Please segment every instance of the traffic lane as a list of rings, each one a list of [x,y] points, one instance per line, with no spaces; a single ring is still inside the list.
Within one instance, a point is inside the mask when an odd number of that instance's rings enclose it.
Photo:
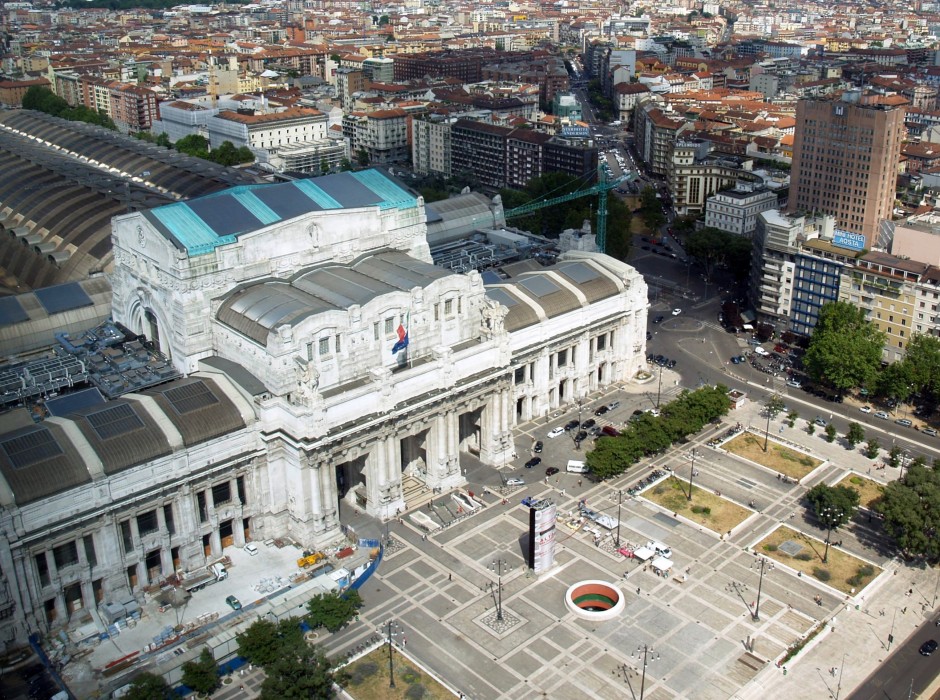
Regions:
[[[918,697],[928,687],[937,674],[939,651],[930,657],[924,657],[918,651],[922,644],[931,639],[937,640],[940,636],[940,631],[932,621],[920,627],[911,637],[892,654],[849,696],[849,700],[882,700],[895,699],[900,700],[910,697]],[[897,606],[897,614],[919,615],[919,606],[906,597]],[[879,639],[867,642],[880,656],[887,653],[888,639]],[[885,612],[889,615],[896,614],[890,607]]]

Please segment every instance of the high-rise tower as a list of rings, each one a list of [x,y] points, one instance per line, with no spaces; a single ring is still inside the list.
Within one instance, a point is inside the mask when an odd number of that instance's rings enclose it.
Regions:
[[[858,90],[848,90],[840,98],[801,100],[797,105],[795,138],[789,197],[789,212],[832,214],[836,220],[836,227],[848,232],[864,235],[866,248],[876,244],[879,220],[891,218],[894,200],[901,144],[905,134],[904,120],[906,100],[898,97],[862,93]]]

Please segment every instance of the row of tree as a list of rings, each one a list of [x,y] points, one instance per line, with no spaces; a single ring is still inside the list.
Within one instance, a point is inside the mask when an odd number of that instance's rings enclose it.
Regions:
[[[881,358],[887,335],[867,319],[864,310],[846,302],[832,302],[820,308],[818,319],[803,360],[803,365],[807,375],[815,381],[830,386],[841,394],[863,387],[882,397],[895,399],[902,402],[917,394],[940,397],[940,338],[928,335],[914,334],[909,341],[904,358],[883,368]]]
[[[342,594],[334,593],[317,595],[308,602],[307,615],[302,619],[290,618],[276,622],[260,619],[236,637],[239,655],[251,663],[264,668],[265,676],[260,695],[261,700],[282,700],[286,698],[314,698],[328,700],[335,697],[334,684],[345,682],[345,674],[334,669],[332,664],[319,649],[305,640],[301,624],[304,620],[313,628],[324,627],[331,632],[338,631],[357,615],[363,603],[357,590],[351,589]],[[205,647],[197,660],[183,663],[181,683],[198,693],[210,694],[221,686],[218,666],[210,650]],[[176,697],[172,690],[161,676],[146,672],[137,676],[131,684],[126,700],[169,700]]]
[[[116,126],[111,118],[102,112],[90,109],[82,105],[73,108],[62,98],[56,95],[46,87],[34,86],[28,89],[24,95],[22,103],[23,108],[42,112],[71,121],[79,121],[97,125],[116,131]]]
[[[726,387],[719,385],[713,387],[703,387],[691,392],[685,391],[669,404],[664,405],[659,417],[647,412],[636,416],[617,438],[600,437],[596,442],[594,449],[587,454],[586,461],[595,477],[602,480],[619,476],[641,459],[660,452],[676,442],[684,440],[688,435],[698,432],[708,423],[726,414],[731,409]]]

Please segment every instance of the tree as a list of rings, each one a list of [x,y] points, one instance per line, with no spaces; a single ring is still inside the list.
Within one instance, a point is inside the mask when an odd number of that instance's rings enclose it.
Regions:
[[[899,446],[893,445],[889,453],[889,457],[888,461],[890,466],[893,468],[897,468],[899,465],[901,460],[902,450]]]
[[[165,133],[160,133],[155,140],[155,144],[161,146],[168,148],[171,148],[172,146],[169,136]]]
[[[275,623],[265,619],[259,619],[236,637],[239,654],[253,663],[261,666],[266,667],[282,656],[285,649],[294,649],[304,644],[303,635],[298,620],[289,618]]]
[[[360,596],[357,590],[351,589],[342,594],[334,593],[320,594],[311,599],[308,604],[308,613],[307,620],[312,627],[324,626],[329,632],[335,632],[347,625],[350,620],[356,616],[359,609],[363,604]]]
[[[174,696],[172,690],[162,676],[148,672],[143,672],[134,678],[127,693],[123,697],[127,700],[171,700]]]
[[[798,411],[792,410],[787,415],[788,426],[793,429],[795,422],[799,416]]]
[[[211,652],[207,647],[203,647],[198,660],[184,663],[182,667],[182,676],[181,680],[184,685],[199,693],[209,694],[219,687],[220,683],[218,672],[218,666]]]
[[[883,515],[885,530],[907,556],[922,556],[935,561],[940,555],[940,538],[937,533],[940,516],[940,470],[915,462],[909,467],[904,481],[892,481],[884,489],[881,499],[874,508]]]
[[[872,437],[868,439],[865,450],[865,456],[870,459],[874,459],[878,456],[880,449],[880,443],[876,437]]]
[[[850,449],[853,449],[865,439],[865,432],[861,425],[856,422],[851,422],[846,435],[846,440],[850,447]]]
[[[688,255],[698,262],[702,267],[707,279],[711,279],[715,269],[720,266],[729,266],[737,277],[747,274],[750,267],[751,244],[749,240],[744,238],[713,227],[706,227],[687,235],[685,243],[685,249]]]
[[[763,448],[765,452],[768,450],[769,434],[769,426],[771,421],[775,419],[778,414],[786,408],[783,400],[779,395],[775,393],[768,400],[764,408],[767,418],[767,426],[765,432],[765,439]]]
[[[940,338],[928,335],[915,334],[911,339],[905,351],[904,363],[910,367],[913,382],[917,391],[928,391],[935,395],[940,395]]]
[[[880,373],[876,386],[876,390],[879,396],[893,398],[902,403],[910,397],[914,390],[915,376],[911,364],[903,360],[891,364]]]
[[[174,145],[176,150],[187,155],[204,158],[208,157],[209,142],[206,138],[197,134],[191,134],[176,141]]]
[[[834,302],[822,306],[819,312],[818,320],[803,361],[807,374],[815,381],[829,384],[842,394],[855,387],[871,384],[878,373],[886,335],[866,319],[864,310],[845,302]]]
[[[345,673],[335,673],[326,658],[318,649],[305,645],[283,654],[265,669],[266,678],[261,686],[260,700],[283,700],[315,698],[317,700],[329,700],[336,697],[333,684],[343,682]]]
[[[369,155],[366,149],[361,148],[356,151],[355,155],[358,165],[363,167],[368,166],[370,160]]]
[[[832,443],[836,439],[837,433],[835,426],[831,423],[828,423],[825,429],[826,438],[827,442]]]
[[[805,497],[812,507],[817,518],[823,526],[829,529],[837,529],[850,520],[859,504],[860,498],[859,492],[854,488],[843,486],[831,486],[821,483],[809,490]]]

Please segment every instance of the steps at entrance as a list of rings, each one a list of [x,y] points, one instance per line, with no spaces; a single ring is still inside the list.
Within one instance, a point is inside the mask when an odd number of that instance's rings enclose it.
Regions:
[[[433,495],[431,491],[426,489],[425,484],[413,476],[407,475],[402,475],[402,496],[406,505],[406,510],[410,510],[415,507],[422,505],[431,499]]]

